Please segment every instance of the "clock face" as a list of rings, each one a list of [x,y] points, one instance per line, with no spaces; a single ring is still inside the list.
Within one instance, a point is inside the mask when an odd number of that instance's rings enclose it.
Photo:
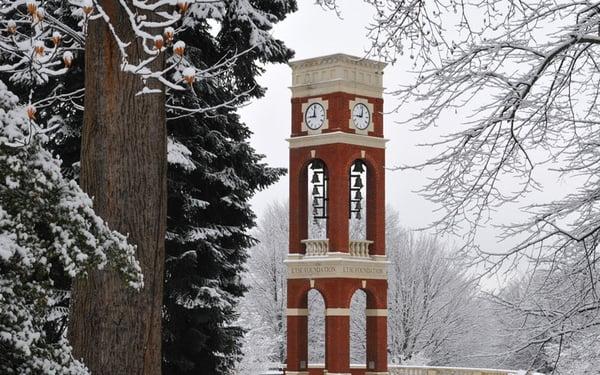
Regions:
[[[319,103],[312,103],[307,107],[305,114],[305,122],[308,127],[312,130],[316,130],[320,128],[323,124],[325,120],[325,111],[323,106]]]
[[[367,129],[370,123],[370,112],[368,108],[365,104],[361,103],[357,103],[354,107],[352,111],[352,120],[356,128],[360,130],[364,130]]]

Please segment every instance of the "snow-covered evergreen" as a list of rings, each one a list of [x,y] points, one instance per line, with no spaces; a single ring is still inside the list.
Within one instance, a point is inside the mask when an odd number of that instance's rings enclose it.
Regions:
[[[54,280],[66,277],[84,277],[88,271],[110,267],[120,270],[124,281],[134,288],[140,288],[143,282],[140,268],[134,258],[135,248],[127,243],[126,237],[109,229],[105,222],[94,213],[91,200],[79,187],[75,181],[64,178],[60,170],[60,161],[45,149],[46,136],[40,135],[31,137],[28,144],[18,147],[8,146],[17,140],[25,139],[33,120],[28,116],[26,106],[20,105],[16,96],[7,90],[6,85],[0,81],[0,374],[84,374],[88,372],[83,364],[72,357],[70,347],[65,337],[52,338],[47,335],[47,324],[63,312],[57,305],[64,297],[63,292],[54,288]]]
[[[176,111],[170,111],[175,118],[167,122],[172,145],[170,149],[168,215],[167,255],[164,304],[165,308],[163,353],[165,374],[228,374],[240,356],[240,348],[244,330],[237,323],[237,305],[246,288],[240,276],[243,270],[247,251],[255,242],[247,231],[254,226],[254,215],[248,202],[256,191],[275,182],[284,171],[267,167],[249,144],[250,131],[232,108],[223,105],[211,113],[196,113],[192,116],[178,117]],[[282,18],[296,6],[294,0],[268,3],[240,1],[226,2],[221,11],[212,13],[220,28],[216,36],[212,36],[210,26],[200,19],[195,19],[196,27],[180,34],[195,64],[215,64],[234,50],[246,50],[254,45],[251,35],[267,35],[273,23]],[[262,95],[263,90],[255,80],[261,69],[257,62],[285,62],[292,54],[283,43],[269,36],[258,47],[241,56],[230,66],[231,74],[225,79],[208,79],[193,85],[196,95],[180,95],[169,98],[173,107],[188,106],[198,98],[207,106],[217,106],[221,103],[241,104],[249,98]],[[244,99],[235,95],[243,90],[248,94]],[[262,30],[253,34],[257,27]]]

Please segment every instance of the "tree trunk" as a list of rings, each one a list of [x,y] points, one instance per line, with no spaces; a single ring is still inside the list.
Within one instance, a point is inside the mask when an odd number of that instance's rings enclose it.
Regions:
[[[97,20],[89,22],[85,56],[85,106],[81,153],[81,186],[94,200],[95,210],[112,228],[129,235],[129,240],[137,246],[137,257],[142,267],[145,287],[139,292],[127,288],[121,277],[115,271],[98,271],[74,283],[69,334],[76,358],[82,358],[93,374],[127,375],[142,374],[161,374],[161,316],[166,218],[166,134],[164,94],[135,95],[141,88],[141,77],[122,73],[119,49],[104,20]],[[134,43],[127,49],[130,63],[136,63],[144,53],[139,42],[135,41],[125,13],[120,7],[118,0],[99,1],[122,41]],[[152,69],[160,68],[165,62],[159,60]]]

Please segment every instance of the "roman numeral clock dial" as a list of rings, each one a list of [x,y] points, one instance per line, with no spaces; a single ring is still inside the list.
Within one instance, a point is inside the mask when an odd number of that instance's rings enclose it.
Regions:
[[[325,119],[325,111],[323,106],[319,103],[311,103],[307,108],[305,114],[305,122],[308,128],[312,130],[316,130],[320,128],[323,124]]]

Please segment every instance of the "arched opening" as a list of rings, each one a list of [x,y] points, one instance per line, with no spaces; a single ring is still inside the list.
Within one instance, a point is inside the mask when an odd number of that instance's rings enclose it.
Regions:
[[[325,304],[324,299],[320,292],[315,289],[311,289],[308,293],[308,359],[309,365],[317,365],[325,363]]]
[[[308,239],[325,239],[327,231],[328,205],[328,172],[325,163],[319,159],[313,159],[308,165],[308,195],[307,193],[309,211],[308,220]]]
[[[348,224],[349,232],[349,252],[351,256],[367,258],[370,256],[370,245],[374,242],[368,237],[370,232],[368,226],[373,224],[368,212],[371,208],[372,200],[368,195],[369,191],[372,187],[369,182],[372,178],[371,174],[367,165],[363,160],[358,159],[353,162],[348,173],[349,189],[349,220]]]
[[[367,214],[367,177],[368,179],[367,165],[361,160],[355,160],[350,167],[349,176],[349,235],[351,240],[366,240]]]
[[[353,294],[350,305],[350,331],[349,335],[350,339],[350,363],[355,365],[366,366],[367,337],[366,328],[366,318],[367,296],[363,290],[359,289]]]

